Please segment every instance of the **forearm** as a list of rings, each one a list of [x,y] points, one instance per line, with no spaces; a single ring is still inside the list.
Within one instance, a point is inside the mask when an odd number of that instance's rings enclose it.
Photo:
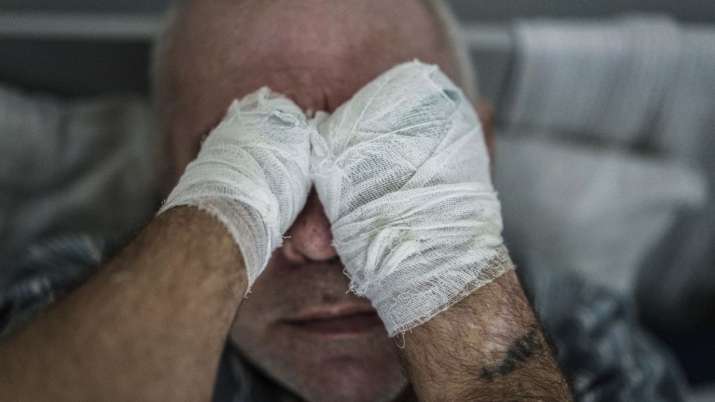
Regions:
[[[24,329],[0,345],[0,393],[22,401],[135,400],[209,400],[225,339],[246,287],[242,258],[230,235],[212,218],[196,209],[180,208],[168,212],[153,221],[136,240],[81,288],[60,302]]]
[[[571,399],[567,384],[560,371],[542,331],[524,294],[514,271],[509,271],[490,284],[479,289],[456,305],[437,316],[428,322],[405,334],[405,345],[402,354],[409,377],[420,400],[425,401],[505,401],[509,400],[530,401],[567,401]]]

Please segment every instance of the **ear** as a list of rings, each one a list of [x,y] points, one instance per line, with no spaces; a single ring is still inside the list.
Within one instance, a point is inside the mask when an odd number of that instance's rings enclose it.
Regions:
[[[481,98],[473,105],[481,121],[485,138],[485,142],[490,156],[492,159],[494,155],[494,135],[493,130],[494,108],[489,100],[485,98]]]

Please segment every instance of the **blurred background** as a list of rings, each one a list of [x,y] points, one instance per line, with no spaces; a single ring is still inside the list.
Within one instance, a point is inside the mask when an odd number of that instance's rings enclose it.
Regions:
[[[497,137],[495,180],[503,201],[507,241],[518,262],[536,269],[562,269],[578,273],[632,301],[637,318],[675,352],[693,389],[693,401],[715,401],[715,139],[715,2],[698,0],[623,0],[619,1],[515,0],[495,2],[452,0],[475,63],[480,92],[494,106]],[[12,255],[34,241],[68,229],[104,234],[135,228],[148,217],[157,201],[152,195],[159,179],[154,161],[161,152],[147,96],[149,48],[168,0],[0,0],[0,255]],[[107,213],[106,205],[126,206]]]

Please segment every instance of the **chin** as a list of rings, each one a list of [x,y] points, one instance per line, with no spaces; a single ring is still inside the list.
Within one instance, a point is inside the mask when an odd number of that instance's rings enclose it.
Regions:
[[[393,401],[407,388],[407,381],[403,373],[397,349],[383,329],[371,331],[357,336],[338,338],[324,338],[283,328],[252,334],[249,326],[235,332],[233,339],[243,355],[266,375],[304,400],[310,402],[386,402]]]
[[[396,400],[406,387],[406,379],[401,375],[392,375],[380,369],[375,370],[361,361],[346,359],[338,359],[325,363],[325,370],[315,373],[312,377],[285,385],[307,402],[388,402]]]

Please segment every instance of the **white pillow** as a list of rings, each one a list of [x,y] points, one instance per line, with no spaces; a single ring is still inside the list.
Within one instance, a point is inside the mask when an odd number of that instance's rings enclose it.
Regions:
[[[523,136],[519,138],[498,137],[495,161],[495,185],[499,191],[502,202],[506,239],[512,249],[533,272],[544,270],[567,270],[576,271],[616,291],[631,292],[637,272],[645,256],[670,227],[680,208],[698,206],[705,201],[705,183],[698,173],[680,164],[666,160],[651,159],[604,149],[596,149],[553,142],[531,140]]]
[[[140,97],[119,96],[69,101],[35,94],[27,94],[15,89],[0,85],[0,254],[15,251],[40,238],[66,232],[82,232],[108,236],[117,236],[139,225],[155,208],[159,143],[150,108]]]

